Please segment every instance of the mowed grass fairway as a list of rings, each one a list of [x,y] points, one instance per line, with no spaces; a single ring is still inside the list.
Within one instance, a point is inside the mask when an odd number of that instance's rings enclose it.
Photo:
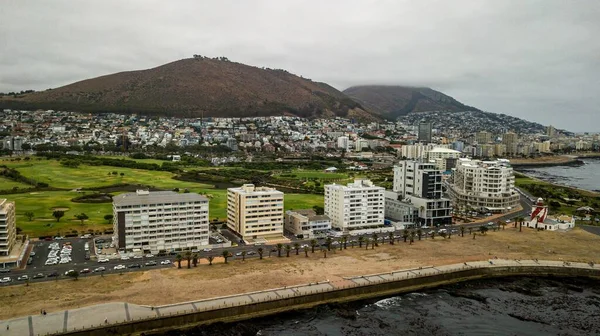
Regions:
[[[3,177],[0,177],[0,190],[7,190],[15,188],[13,187],[22,188],[29,188],[32,187],[28,185],[23,183],[14,181]]]
[[[102,187],[122,183],[145,185],[167,190],[178,188],[182,190],[186,188],[193,192],[204,194],[210,198],[209,216],[211,220],[218,217],[221,221],[226,219],[227,193],[226,189],[214,189],[212,185],[181,181],[173,179],[174,174],[169,172],[102,166],[92,166],[82,165],[77,168],[69,168],[62,166],[57,160],[9,161],[4,160],[0,163],[16,169],[24,176],[38,181],[47,183],[52,187],[69,189]],[[82,195],[82,193],[71,191],[42,191],[29,193],[0,195],[0,198],[5,198],[16,203],[17,225],[25,233],[34,237],[46,235],[63,234],[74,229],[80,233],[86,232],[90,229],[99,230],[111,228],[112,224],[104,220],[104,216],[112,213],[112,203],[85,203],[71,202],[71,199]],[[285,210],[294,209],[311,208],[315,205],[323,206],[323,196],[312,194],[286,194],[284,200]],[[52,216],[53,208],[69,208],[58,223]],[[5,186],[24,188],[29,186],[6,179],[0,183],[6,182]],[[73,216],[84,212],[89,218],[83,224]],[[29,211],[34,212],[35,218],[31,221],[23,214]],[[108,174],[113,172],[124,173],[124,176]],[[92,193],[87,190],[86,194]]]
[[[293,170],[290,172],[285,172],[277,176],[278,178],[287,179],[303,179],[307,178],[326,179],[347,179],[350,177],[345,173],[330,173],[318,170]],[[286,175],[295,175],[295,177],[285,176]]]

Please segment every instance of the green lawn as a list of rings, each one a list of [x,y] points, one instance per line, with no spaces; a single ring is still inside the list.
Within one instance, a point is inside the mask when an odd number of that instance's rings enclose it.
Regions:
[[[124,156],[112,155],[113,156],[107,155],[98,155],[97,157],[101,158],[118,159],[129,160],[138,162],[142,163],[155,164],[162,165],[162,163],[167,162],[172,162],[170,161],[155,159],[135,159],[128,156]]]
[[[323,207],[324,205],[324,196],[315,194],[285,194],[284,199],[284,206],[285,210],[296,209],[309,209],[316,205]]]
[[[281,176],[277,176],[283,179],[300,179],[306,178],[329,179],[347,179],[348,175],[344,173],[328,173],[323,171],[317,170],[293,170],[290,172],[282,173],[282,175],[295,175],[295,177]]]
[[[22,188],[30,188],[31,186],[20,182],[16,182],[12,180],[2,177],[0,177],[0,190],[7,190],[15,188],[13,187]]]

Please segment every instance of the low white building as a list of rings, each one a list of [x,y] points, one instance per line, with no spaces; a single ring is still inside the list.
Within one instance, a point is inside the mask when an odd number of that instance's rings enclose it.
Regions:
[[[554,217],[548,216],[548,207],[544,203],[543,198],[538,198],[537,202],[533,209],[529,220],[524,223],[526,227],[527,227],[552,231],[561,230],[566,230],[574,228],[575,224],[575,220],[573,216],[569,216],[565,215]]]
[[[321,237],[325,237],[328,231],[331,230],[331,222],[329,217],[325,215],[317,215],[315,211],[311,209],[301,209],[297,210],[289,210],[285,212],[284,230],[294,235],[299,238],[306,239],[311,239]]]

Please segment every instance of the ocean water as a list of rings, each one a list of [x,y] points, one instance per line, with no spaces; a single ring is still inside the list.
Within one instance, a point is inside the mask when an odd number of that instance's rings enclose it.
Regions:
[[[515,277],[500,279],[473,281],[421,292],[402,295],[370,301],[364,301],[338,305],[324,305],[309,310],[289,312],[284,314],[236,323],[200,326],[190,330],[174,330],[164,334],[195,336],[213,335],[234,336],[326,336],[453,335],[600,335],[600,283],[585,279],[534,278]]]
[[[527,168],[518,169],[519,171],[547,181],[564,185],[590,190],[600,190],[600,159],[584,159],[584,165],[578,166],[562,166]]]

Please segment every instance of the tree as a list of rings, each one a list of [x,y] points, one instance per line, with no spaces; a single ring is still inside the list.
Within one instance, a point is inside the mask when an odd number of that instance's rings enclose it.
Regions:
[[[479,228],[479,230],[482,235],[485,234],[487,234],[485,233],[489,230],[488,229],[485,225],[481,225]]]
[[[259,254],[259,259],[261,260],[263,259],[263,255],[264,251],[262,247],[257,249],[257,253]]]
[[[312,239],[310,242],[312,253],[315,253],[315,248],[317,245],[318,244],[316,239]]]
[[[378,243],[378,237],[377,233],[373,233],[372,235],[373,243],[372,242],[373,246],[373,250],[375,246],[379,246]]]
[[[56,210],[54,212],[53,210],[52,216],[57,219],[56,220],[58,223],[61,217],[62,218],[64,215],[65,214],[64,211],[60,210]]]
[[[245,257],[247,253],[245,250],[241,252],[242,260],[243,261],[245,261]]]
[[[24,213],[25,217],[29,218],[28,219],[28,221],[32,221],[32,220],[34,217],[35,216],[33,212],[29,211],[28,211]]]
[[[363,236],[359,236],[358,240],[359,246],[359,248],[362,248],[362,245],[364,241],[364,237]]]
[[[434,229],[431,233],[431,236],[432,240],[435,238],[436,232]]]
[[[113,220],[113,216],[112,214],[108,214],[104,216],[104,219],[109,223]]]
[[[283,244],[279,243],[278,243],[276,247],[277,248],[278,256],[279,257],[281,257],[281,252],[283,248]]]
[[[419,228],[416,232],[419,242],[420,241],[422,237],[423,233],[422,229]]]
[[[331,249],[332,239],[331,237],[327,237],[326,240],[326,246],[328,251],[332,250]]]
[[[176,262],[177,260],[178,265],[178,269],[181,269],[181,261],[183,260],[183,256],[181,254],[177,254],[175,258]]]
[[[192,262],[194,267],[197,267],[199,256],[199,254],[198,253],[194,253],[192,256]]]
[[[406,243],[409,236],[409,232],[406,228],[403,232],[402,236],[405,243]]]
[[[187,268],[189,269],[191,268],[191,264],[192,254],[189,250],[185,252],[185,258],[187,261]]]
[[[411,230],[409,239],[410,243],[408,244],[412,245],[414,243],[415,233],[416,232],[412,231]]]
[[[321,248],[321,249],[324,254],[324,258],[327,258],[327,249],[325,248]]]
[[[209,266],[212,266],[212,263],[214,259],[214,256],[210,255],[212,256],[208,256],[207,259],[209,263]]]
[[[305,257],[308,257],[308,246],[305,245],[303,248],[304,249]]]
[[[445,239],[447,237],[447,233],[445,231],[441,231],[439,234],[441,237]]]
[[[470,236],[472,234],[473,228],[471,227],[468,228],[469,234]]]
[[[85,219],[86,220],[90,218],[84,213],[80,213],[82,214],[75,215],[75,219],[76,218],[81,221],[82,226],[83,224]]]
[[[389,232],[389,243],[390,245],[394,245],[394,234],[393,232]]]
[[[77,280],[80,274],[77,270],[73,270],[71,271],[67,274],[67,275],[75,280]]]
[[[229,263],[228,262],[228,258],[230,257],[230,255],[229,251],[225,250],[222,253],[222,255],[224,259],[225,264]]]
[[[294,248],[296,252],[296,255],[299,255],[300,245],[299,243],[294,243]]]
[[[285,244],[286,256],[287,257],[291,256],[290,255],[291,247],[288,243],[286,246]]]
[[[461,237],[464,237],[465,229],[464,225],[463,227],[462,225],[460,228]]]
[[[502,226],[502,230],[505,230],[505,226],[507,225],[505,221],[501,221],[500,220],[499,225]]]
[[[317,215],[323,215],[324,213],[324,208],[320,206],[316,205],[315,206],[314,204],[313,209]]]

